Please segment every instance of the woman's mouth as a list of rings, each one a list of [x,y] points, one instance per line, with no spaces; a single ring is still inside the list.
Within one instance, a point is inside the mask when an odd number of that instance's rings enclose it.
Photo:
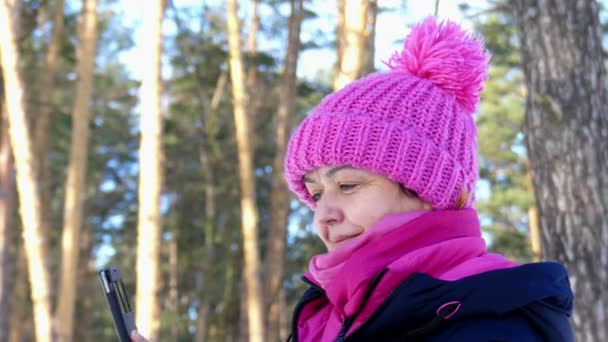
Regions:
[[[331,236],[329,240],[332,244],[336,245],[340,245],[352,240],[359,236],[361,234],[352,234],[348,235],[344,234],[337,234],[339,235]]]

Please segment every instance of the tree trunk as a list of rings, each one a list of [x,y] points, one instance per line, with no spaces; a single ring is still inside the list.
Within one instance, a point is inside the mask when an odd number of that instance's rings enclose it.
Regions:
[[[80,235],[83,213],[83,200],[82,195],[86,193],[85,182],[87,163],[90,111],[90,105],[97,36],[97,0],[88,0],[84,4],[78,55],[76,97],[72,114],[72,123],[70,155],[66,185],[66,193],[63,219],[64,225],[62,235],[62,254],[60,292],[58,297],[57,330],[60,340],[69,342],[73,340],[74,324],[74,311],[78,286],[77,281],[80,247]]]
[[[9,342],[20,342],[24,340],[33,340],[34,336],[28,328],[31,326],[31,312],[27,309],[28,299],[28,291],[30,287],[27,281],[28,276],[27,263],[24,247],[20,246],[15,256],[16,262],[15,261],[16,269],[14,283],[17,284],[23,284],[23,286],[13,286],[12,291],[10,316],[9,329]]]
[[[156,0],[150,8],[151,12],[144,20],[145,32],[149,32],[150,38],[144,48],[149,59],[142,62],[146,72],[142,81],[141,98],[141,117],[140,121],[141,137],[139,156],[139,206],[138,217],[136,307],[137,325],[142,334],[152,341],[158,341],[160,324],[160,304],[157,296],[159,292],[160,268],[159,262],[162,226],[162,219],[160,209],[160,199],[163,181],[162,168],[163,153],[162,146],[162,131],[163,119],[160,106],[161,86],[161,61],[162,45],[161,26],[163,18],[164,6],[163,0]]]
[[[207,326],[209,321],[210,301],[209,295],[211,294],[205,293],[203,284],[206,279],[204,271],[197,275],[195,289],[200,301],[200,305],[196,321],[195,326],[194,342],[205,342],[207,335]],[[204,261],[202,262],[206,264],[208,262]]]
[[[241,294],[239,304],[240,309],[239,310],[239,316],[238,337],[237,342],[245,342],[250,341],[249,334],[249,329],[247,303],[247,295],[245,289],[246,282],[244,274],[242,275],[240,284],[239,289]]]
[[[229,322],[229,314],[234,302],[234,297],[235,287],[238,282],[236,280],[236,270],[239,269],[238,263],[241,259],[238,255],[238,253],[232,249],[230,239],[229,229],[224,228],[222,236],[226,246],[230,246],[226,252],[228,256],[228,260],[227,267],[225,271],[225,279],[224,284],[226,284],[223,290],[222,297],[222,304],[218,320],[218,329],[220,336],[220,341],[234,341],[234,329],[230,329],[228,326]]]
[[[363,76],[368,74],[374,72],[375,68],[374,64],[375,48],[375,41],[376,23],[378,8],[378,0],[368,0],[368,7],[369,5],[367,20],[367,24],[365,32],[363,53],[362,68],[360,76]]]
[[[218,341],[218,333],[217,324],[214,323],[209,325],[209,330],[207,334],[209,341]]]
[[[280,319],[279,322],[279,335],[280,341],[287,341],[288,337],[290,333],[291,319],[290,321],[291,316],[286,302],[286,294],[284,290],[282,290],[280,295],[279,302]]]
[[[206,280],[214,279],[213,274],[215,267],[215,231],[214,227],[215,223],[215,176],[213,171],[212,162],[220,158],[219,149],[215,141],[216,128],[215,125],[219,109],[220,102],[225,90],[227,78],[226,74],[222,73],[219,77],[211,100],[209,108],[201,108],[203,125],[206,129],[205,136],[205,142],[201,145],[200,159],[204,182],[205,204],[204,228],[205,246],[205,259],[203,267],[203,278],[198,296],[201,302],[197,319],[197,327],[195,335],[195,342],[201,342],[206,340],[207,331],[211,301],[211,296],[215,293],[214,282]]]
[[[13,212],[14,186],[15,178],[8,129],[8,113],[4,101],[4,97],[0,95],[0,113],[1,117],[0,128],[1,129],[0,136],[0,317],[10,317],[11,288],[15,283],[11,280],[13,275],[14,265],[14,248],[12,248],[13,234],[14,228],[11,223]],[[5,341],[8,339],[9,319],[2,319],[0,322],[0,341]]]
[[[271,217],[268,235],[268,247],[265,261],[266,271],[265,288],[266,312],[268,312],[268,323],[267,327],[268,341],[278,341],[280,324],[280,301],[282,289],[283,269],[289,208],[289,193],[283,177],[285,152],[290,120],[295,114],[296,82],[296,75],[300,44],[300,32],[303,14],[303,0],[291,0],[291,7],[292,11],[289,21],[289,27],[287,47],[277,120],[276,135],[276,152],[273,164],[273,182],[271,196]]]
[[[93,245],[92,226],[85,220],[83,223],[83,229],[79,245],[80,249],[79,251],[80,255],[79,259],[78,278],[79,293],[94,293],[99,290],[99,281],[97,277],[95,262],[95,258],[92,253]],[[79,308],[80,312],[86,313],[78,320],[78,324],[74,328],[74,340],[81,341],[93,341],[92,333],[95,328],[93,324],[93,315],[89,314],[95,310],[94,297],[85,295],[78,298],[76,307]],[[87,210],[83,208],[84,217],[86,217]],[[94,191],[92,191],[93,196],[99,194]]]
[[[52,103],[52,94],[54,89],[56,69],[64,21],[64,0],[57,0],[55,4],[55,9],[53,18],[52,35],[51,40],[48,45],[45,55],[43,71],[41,75],[40,92],[40,102],[37,109],[38,114],[35,120],[34,131],[35,152],[37,163],[37,174],[38,178],[41,182],[40,194],[41,202],[41,211],[43,230],[47,237],[50,232],[50,223],[51,219],[50,208],[51,199],[50,197],[51,175],[48,157],[50,144],[49,142],[50,122],[53,108]],[[39,12],[43,12],[44,5]],[[42,26],[47,22],[41,22]]]
[[[7,0],[0,0],[0,56],[0,63],[3,67],[4,88],[6,92],[7,107],[9,115],[9,126],[11,145],[15,159],[16,175],[23,232],[24,245],[27,257],[35,326],[36,341],[50,341],[52,337],[50,291],[50,284],[48,242],[42,231],[41,203],[38,194],[40,183],[36,176],[34,150],[29,135],[29,129],[25,110],[24,87],[25,87],[18,63],[19,57],[17,52],[15,13],[18,13],[17,1]]]
[[[248,37],[247,47],[250,54],[254,57],[257,52],[257,36],[259,29],[260,24],[260,20],[258,10],[259,0],[253,0],[252,14],[250,31]],[[248,82],[253,82],[248,85],[254,86],[256,82],[257,69],[255,67],[255,63],[252,63],[248,71]],[[249,88],[253,90],[253,88]]]
[[[215,214],[215,189],[214,182],[215,180],[207,151],[201,151],[201,164],[203,169],[205,202],[204,232],[205,246],[205,257],[203,263],[203,275],[198,294],[201,303],[198,314],[195,337],[195,342],[201,342],[206,340],[208,326],[210,322],[209,318],[211,310],[211,296],[215,293],[214,284],[215,254],[215,230],[214,228],[215,222],[214,218]]]
[[[528,230],[530,245],[530,249],[532,253],[532,258],[534,262],[538,262],[542,260],[542,238],[539,223],[538,210],[535,203],[528,208]],[[530,164],[529,159],[526,159],[526,168],[528,171],[526,174],[526,190],[534,196],[534,185],[530,168]]]
[[[265,341],[264,324],[265,320],[264,316],[262,295],[263,291],[260,276],[260,261],[258,241],[258,220],[257,207],[255,201],[255,190],[252,149],[249,143],[249,125],[246,113],[246,98],[244,72],[240,44],[240,30],[237,13],[237,5],[236,0],[229,0],[227,17],[228,29],[230,64],[233,96],[234,114],[239,164],[239,175],[241,190],[241,206],[244,260],[244,271],[247,306],[249,338],[252,342]]]
[[[161,64],[162,42],[161,30],[164,8],[163,0],[157,0],[152,7],[152,12],[147,18],[146,26],[151,38],[144,48],[150,58],[147,62],[146,68],[147,72],[142,81],[141,98],[141,111],[140,128],[141,136],[139,156],[139,165],[140,169],[138,189],[139,209],[138,213],[137,266],[136,310],[138,330],[151,341],[159,341],[160,317],[160,305],[158,295],[160,288],[160,251],[162,227],[162,218],[160,210],[160,200],[163,182],[162,165],[163,158],[162,141],[162,131],[163,119],[160,106],[161,86]]]
[[[337,0],[337,13],[336,36],[335,44],[336,54],[336,63],[334,67],[334,90],[336,86],[337,77],[339,73],[340,68],[343,54],[343,50],[345,34],[345,0]]]
[[[533,260],[533,261],[538,262],[542,260],[541,238],[541,234],[538,219],[538,211],[536,206],[532,206],[528,209],[529,229],[529,234],[530,244]]]
[[[369,18],[368,14],[370,5],[368,0],[353,0],[351,1],[339,0],[337,49],[338,53],[337,67],[333,86],[334,90],[340,89],[346,85],[362,76],[364,56],[364,49],[368,33],[368,24]]]
[[[512,2],[513,12],[518,24],[522,48],[522,57],[528,93],[525,126],[526,143],[530,158],[542,236],[544,258],[558,260],[567,266],[576,299],[573,321],[578,341],[608,341],[608,215],[608,107],[605,70],[603,62],[602,35],[597,2],[590,0],[558,0],[544,1],[518,0]]]
[[[250,101],[251,99],[247,113],[250,119],[250,127],[255,127],[256,117],[260,107],[263,102],[263,97],[259,95],[257,64],[256,57],[258,52],[257,47],[257,37],[260,24],[259,9],[258,11],[259,4],[259,0],[253,0],[251,24],[247,42],[247,47],[249,54],[253,59],[247,71],[247,88]],[[251,146],[256,146],[256,145],[254,129],[250,129]]]
[[[174,228],[169,245],[169,266],[170,270],[169,281],[168,308],[175,318],[179,318],[179,307],[178,266],[178,242],[177,227]],[[171,325],[170,330],[171,341],[178,341],[179,337],[179,329],[180,325],[175,323]]]

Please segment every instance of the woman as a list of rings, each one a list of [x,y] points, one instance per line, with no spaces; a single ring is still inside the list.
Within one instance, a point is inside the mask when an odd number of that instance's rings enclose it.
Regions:
[[[573,298],[566,271],[562,265],[550,262],[521,265],[486,251],[474,205],[474,186],[478,179],[476,132],[473,117],[487,73],[488,56],[481,42],[452,22],[437,23],[433,17],[414,27],[406,40],[403,51],[392,56],[387,64],[391,70],[363,78],[326,97],[299,126],[290,138],[285,164],[285,176],[290,189],[314,211],[314,227],[329,252],[313,257],[303,278],[310,286],[294,310],[291,341],[572,341],[573,335],[569,321]]]

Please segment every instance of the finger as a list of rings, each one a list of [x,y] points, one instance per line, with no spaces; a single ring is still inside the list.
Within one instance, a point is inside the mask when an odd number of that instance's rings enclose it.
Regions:
[[[131,340],[135,342],[147,342],[147,340],[135,330],[134,329],[131,333]]]

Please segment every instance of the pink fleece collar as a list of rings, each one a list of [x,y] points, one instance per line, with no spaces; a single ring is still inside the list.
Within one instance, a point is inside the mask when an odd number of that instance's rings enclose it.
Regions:
[[[343,265],[328,282],[319,282],[310,271],[305,275],[308,279],[322,287],[325,291],[329,301],[322,307],[315,306],[316,313],[306,313],[307,320],[298,322],[300,334],[302,341],[316,340],[333,341],[340,330],[341,322],[346,318],[361,310],[349,332],[353,331],[370,316],[394,288],[414,273],[423,273],[444,280],[454,280],[495,269],[510,267],[518,265],[498,255],[487,253],[485,243],[482,238],[477,213],[473,209],[433,211],[412,218],[406,214],[388,215],[378,222],[370,231],[382,233],[371,234],[361,239]],[[362,299],[372,280],[385,268],[388,270],[365,305],[361,307]]]
[[[310,278],[317,282],[319,286],[323,288],[327,287],[333,279],[342,269],[344,265],[354,252],[362,248],[372,241],[376,241],[396,227],[389,221],[398,221],[400,226],[428,212],[425,210],[421,210],[398,214],[385,216],[384,219],[377,223],[357,239],[343,246],[338,249],[328,253],[317,255],[311,258],[309,265]]]

